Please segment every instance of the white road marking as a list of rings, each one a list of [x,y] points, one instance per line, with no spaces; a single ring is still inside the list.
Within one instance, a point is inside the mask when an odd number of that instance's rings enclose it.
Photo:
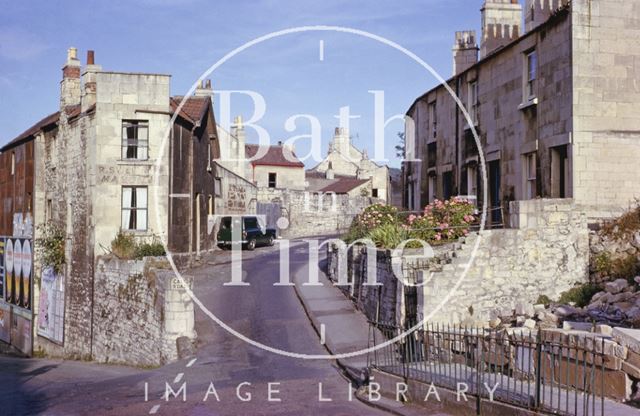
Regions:
[[[197,360],[197,358],[195,358],[190,361],[189,362],[186,366],[188,368],[194,365]]]
[[[319,45],[319,59],[320,61],[324,61],[324,40],[320,40]]]
[[[149,412],[149,414],[156,414],[160,407],[160,405],[154,405]]]
[[[321,341],[320,339],[321,345],[323,345],[325,344],[325,324],[321,324],[320,329],[320,335]]]
[[[175,384],[179,383],[184,375],[184,373],[180,373],[175,377],[174,381],[174,385]]]

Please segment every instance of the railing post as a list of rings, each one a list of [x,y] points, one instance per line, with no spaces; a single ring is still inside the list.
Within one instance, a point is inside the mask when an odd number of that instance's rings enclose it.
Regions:
[[[541,402],[540,404],[541,388],[542,388],[541,383],[542,361],[542,348],[541,331],[538,331],[536,342],[536,364],[535,368],[536,374],[535,397],[535,401],[534,405],[536,410],[540,408]]]

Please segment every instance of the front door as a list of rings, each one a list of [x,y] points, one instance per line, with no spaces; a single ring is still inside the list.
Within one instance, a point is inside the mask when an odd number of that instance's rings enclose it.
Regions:
[[[502,222],[501,211],[501,198],[500,191],[501,183],[500,160],[497,160],[489,162],[489,191],[491,215],[490,217],[492,224],[497,224]]]

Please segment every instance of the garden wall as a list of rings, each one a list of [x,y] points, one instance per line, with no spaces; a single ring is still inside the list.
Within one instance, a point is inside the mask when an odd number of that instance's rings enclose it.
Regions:
[[[193,302],[164,258],[146,258],[141,261],[123,260],[113,257],[98,257],[95,278],[95,289],[92,356],[95,361],[141,366],[159,366],[178,358],[177,339],[183,337],[195,339]],[[184,277],[187,284],[192,285],[191,279]]]
[[[510,315],[519,304],[534,303],[540,295],[546,295],[553,299],[576,284],[588,281],[589,247],[589,233],[585,215],[577,210],[572,200],[563,199],[512,202],[510,208],[512,229],[486,230],[479,235],[473,234],[436,251],[437,262],[422,261],[409,263],[406,258],[398,259],[413,279],[417,279],[424,271],[429,281],[412,296],[411,289],[399,284],[389,267],[394,260],[388,251],[377,251],[378,281],[383,283],[382,288],[396,284],[395,296],[380,296],[384,289],[373,288],[371,292],[358,287],[358,282],[366,278],[366,252],[347,258],[334,249],[329,251],[329,275],[335,275],[338,261],[346,261],[356,295],[352,295],[358,306],[370,317],[371,303],[378,302],[386,318],[391,316],[390,311],[395,310],[394,320],[399,323],[417,307],[417,316],[430,316],[430,322],[483,324],[495,316]],[[476,243],[478,244],[477,253],[464,280],[457,286],[464,268],[471,258]],[[448,297],[447,301],[435,312],[440,303]]]

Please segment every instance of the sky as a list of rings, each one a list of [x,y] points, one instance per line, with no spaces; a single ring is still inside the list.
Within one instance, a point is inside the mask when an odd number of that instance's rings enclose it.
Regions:
[[[195,0],[28,1],[22,2],[0,0],[0,145],[5,144],[43,117],[58,110],[61,73],[68,46],[76,47],[84,64],[87,49],[95,49],[96,61],[105,70],[171,74],[172,95],[184,95],[203,73],[229,52],[260,36],[294,27],[322,25],[346,27],[366,31],[394,42],[416,54],[446,80],[451,74],[454,31],[479,28],[481,0],[324,0],[320,1],[266,0],[205,1]],[[292,132],[285,128],[286,119],[296,115],[309,114],[320,120],[323,156],[338,124],[337,116],[341,107],[349,106],[351,114],[361,116],[351,120],[350,131],[355,145],[374,157],[374,96],[370,91],[384,91],[384,119],[404,113],[416,98],[439,82],[431,73],[397,50],[371,39],[348,33],[312,31],[281,36],[250,47],[227,61],[209,76],[215,90],[252,90],[264,97],[267,111],[257,124],[267,129],[272,143],[311,133],[311,122],[299,117]],[[404,129],[402,121],[389,122],[385,130],[385,157],[391,166],[400,166],[393,147],[398,143],[397,133]],[[249,120],[254,110],[253,101],[244,94],[232,94],[231,112]],[[310,152],[310,139],[296,141],[296,152],[302,157]],[[247,127],[248,142],[257,142],[257,133]],[[219,96],[215,95],[216,117],[220,117]],[[315,161],[308,159],[304,162],[311,167]]]

